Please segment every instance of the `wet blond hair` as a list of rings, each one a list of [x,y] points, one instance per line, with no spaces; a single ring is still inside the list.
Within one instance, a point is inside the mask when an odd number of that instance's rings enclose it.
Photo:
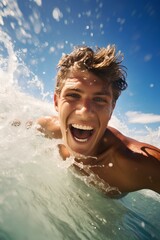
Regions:
[[[78,70],[86,70],[93,73],[94,74],[100,78],[108,84],[111,84],[112,88],[114,101],[116,102],[121,93],[121,91],[125,90],[127,88],[126,75],[125,67],[121,65],[121,63],[123,59],[123,56],[119,51],[116,55],[116,50],[115,45],[109,45],[105,48],[97,48],[94,52],[94,50],[86,46],[81,47],[77,47],[69,54],[63,55],[58,64],[58,69],[56,86],[56,90],[55,90],[57,94],[60,94],[61,90],[65,83],[67,76],[73,69],[73,66],[75,71]]]

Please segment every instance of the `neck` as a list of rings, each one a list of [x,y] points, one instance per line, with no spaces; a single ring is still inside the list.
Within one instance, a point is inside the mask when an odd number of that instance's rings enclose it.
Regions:
[[[111,140],[109,142],[108,139],[108,135],[107,131],[106,131],[102,139],[99,143],[97,147],[97,150],[93,153],[95,154],[90,154],[89,156],[81,155],[83,154],[74,153],[70,153],[66,146],[62,144],[60,144],[58,145],[60,154],[63,160],[65,160],[71,156],[73,156],[74,157],[76,162],[79,163],[83,163],[85,165],[93,165],[99,162],[99,160],[105,151],[105,154],[110,148],[112,144],[113,144]]]

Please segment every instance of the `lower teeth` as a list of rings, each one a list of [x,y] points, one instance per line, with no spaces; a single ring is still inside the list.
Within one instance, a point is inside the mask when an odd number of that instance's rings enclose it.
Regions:
[[[75,140],[76,140],[80,142],[85,142],[89,139],[79,139],[75,137],[74,136]]]

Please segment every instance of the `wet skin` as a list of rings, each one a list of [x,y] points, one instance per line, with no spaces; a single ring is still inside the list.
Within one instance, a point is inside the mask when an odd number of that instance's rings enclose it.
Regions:
[[[105,86],[102,80],[90,72],[84,71],[77,71],[69,75],[59,95],[55,94],[54,97],[55,107],[58,113],[58,117],[55,116],[48,118],[43,117],[38,120],[39,130],[44,133],[46,137],[53,138],[62,138],[64,143],[65,144],[60,146],[60,154],[64,160],[72,154],[75,158],[76,165],[82,162],[83,166],[80,170],[88,175],[90,171],[96,175],[99,182],[101,181],[108,186],[115,188],[114,190],[107,193],[109,196],[126,193],[142,189],[152,189],[160,194],[160,149],[145,143],[139,142],[133,139],[126,137],[117,130],[107,126],[115,106],[113,99],[112,91],[110,86]]]

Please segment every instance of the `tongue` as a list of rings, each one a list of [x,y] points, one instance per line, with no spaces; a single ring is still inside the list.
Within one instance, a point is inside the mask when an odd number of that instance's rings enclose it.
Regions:
[[[71,130],[73,136],[79,139],[86,139],[90,137],[92,133],[92,130],[83,130],[72,127]]]

